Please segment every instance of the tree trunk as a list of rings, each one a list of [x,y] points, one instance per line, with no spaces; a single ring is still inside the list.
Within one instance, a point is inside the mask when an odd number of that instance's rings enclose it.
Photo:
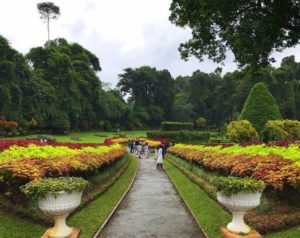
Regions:
[[[50,35],[49,22],[50,20],[48,16],[47,20],[47,24],[48,38],[48,42],[50,39]]]

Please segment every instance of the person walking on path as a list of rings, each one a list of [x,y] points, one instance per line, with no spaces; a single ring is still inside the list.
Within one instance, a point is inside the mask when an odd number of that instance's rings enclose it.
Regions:
[[[167,154],[167,148],[168,150],[169,144],[168,143],[164,143],[163,145],[162,143],[162,147],[163,153],[162,151],[163,155],[163,160],[165,157],[166,152]]]
[[[141,159],[142,151],[142,147],[141,143],[138,143],[137,148],[137,157]]]
[[[132,153],[131,149],[132,145],[132,141],[130,139],[128,142],[128,150],[131,154]]]
[[[160,148],[158,149],[157,162],[157,168],[159,168],[163,169],[163,145],[160,145]]]
[[[133,153],[134,151],[134,141],[130,141],[130,153]]]
[[[149,146],[147,142],[144,147],[144,153],[146,157],[147,160],[149,157]]]

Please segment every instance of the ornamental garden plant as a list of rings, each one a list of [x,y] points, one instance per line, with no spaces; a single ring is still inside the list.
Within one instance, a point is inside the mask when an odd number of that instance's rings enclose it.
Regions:
[[[256,83],[251,90],[247,98],[240,116],[239,120],[248,120],[256,129],[260,134],[264,128],[264,126],[268,120],[278,120],[283,118],[276,103],[272,95],[269,91],[264,83]]]
[[[7,199],[13,202],[24,203],[26,200],[19,187],[33,180],[41,179],[51,177],[71,176],[89,178],[100,173],[107,168],[111,166],[126,155],[127,151],[124,147],[118,144],[111,144],[109,145],[101,144],[60,143],[54,142],[44,143],[21,140],[17,141],[0,141],[0,147],[2,151],[0,154],[0,192]]]
[[[168,153],[174,155],[167,157],[171,160],[176,163],[176,160],[181,160],[193,167],[198,167],[203,175],[201,178],[214,187],[224,195],[228,197],[235,196],[242,190],[255,194],[257,207],[259,201],[260,193],[265,187],[262,203],[257,209],[247,212],[245,216],[246,222],[260,232],[264,233],[272,231],[276,231],[300,224],[299,194],[300,180],[300,143],[291,141],[279,141],[265,144],[261,142],[248,142],[237,144],[216,144],[196,145],[178,144],[168,148]],[[216,199],[209,189],[207,193],[212,199]],[[243,232],[249,232],[248,228],[244,225]],[[223,204],[227,204],[226,199],[221,199]],[[214,176],[219,179],[213,181]]]
[[[38,180],[34,180],[21,187],[21,191],[29,198],[32,200],[37,201],[40,199],[44,199],[47,195],[52,195],[56,197],[62,192],[70,193],[76,191],[80,192],[84,191],[84,189],[88,187],[89,183],[85,180],[79,177],[60,177],[56,178],[47,178]]]
[[[229,210],[230,210],[233,216],[232,220],[227,226],[228,230],[234,233],[243,234],[248,234],[251,230],[249,226],[245,224],[244,220],[244,216],[246,212],[256,207],[260,204],[260,198],[265,187],[264,183],[261,181],[257,181],[252,179],[246,178],[238,178],[230,176],[228,177],[218,177],[214,180],[214,184],[218,192],[217,197],[218,201]]]
[[[258,180],[254,180],[249,178],[244,178],[242,179],[237,177],[229,176],[227,177],[221,176],[215,179],[214,178],[213,185],[216,187],[217,191],[218,191],[227,196],[230,196],[238,193],[244,191],[252,193],[254,193],[258,191],[261,192],[264,190],[265,186],[264,182]]]
[[[258,140],[259,137],[257,132],[255,128],[253,127],[249,121],[245,120],[241,120],[239,121],[232,121],[227,127],[227,129],[226,134],[231,141],[238,142],[253,141]]]
[[[67,237],[71,235],[73,229],[67,226],[66,219],[70,213],[80,205],[82,194],[84,190],[89,184],[86,180],[78,177],[61,177],[57,178],[47,178],[38,180],[34,180],[25,185],[21,187],[22,192],[24,192],[29,198],[37,201],[40,210],[54,217],[55,223],[53,228],[49,229],[47,233],[50,237],[54,238]]]
[[[135,140],[141,141],[148,144],[150,148],[156,148],[161,144],[161,140],[158,138],[154,139],[150,139],[134,137],[122,137],[118,138],[107,138],[105,141],[105,143],[112,144],[117,143],[121,144],[125,144],[129,142],[130,141],[137,141]]]
[[[42,143],[38,141],[16,140],[0,140],[0,208],[5,214],[7,213],[17,217],[23,217],[29,221],[47,226],[52,225],[52,216],[55,216],[55,227],[46,231],[54,237],[67,237],[73,230],[67,226],[65,221],[70,213],[75,215],[79,212],[84,212],[85,207],[92,201],[96,199],[118,180],[121,175],[131,166],[132,160],[127,154],[127,150],[124,146],[110,142],[104,143],[68,143],[50,142]],[[62,212],[55,204],[61,204],[60,208],[66,205],[64,200],[73,205]],[[58,228],[58,223],[63,229]],[[55,232],[60,229],[57,235]]]

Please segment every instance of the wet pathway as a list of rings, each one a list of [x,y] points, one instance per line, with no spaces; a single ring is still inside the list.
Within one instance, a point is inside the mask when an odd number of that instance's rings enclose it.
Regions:
[[[154,159],[140,159],[140,168],[138,172],[134,183],[130,191],[122,202],[117,210],[109,222],[100,234],[99,238],[154,238],[158,237],[169,238],[202,238],[204,237],[191,215],[187,212],[171,182],[164,171],[155,169],[156,164]]]

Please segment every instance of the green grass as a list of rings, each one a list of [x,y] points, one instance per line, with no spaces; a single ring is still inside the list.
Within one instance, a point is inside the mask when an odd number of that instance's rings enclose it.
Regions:
[[[127,169],[120,177],[111,188],[110,188],[102,195],[94,201],[89,204],[86,208],[75,214],[70,218],[69,223],[72,226],[77,226],[82,228],[81,238],[89,238],[93,236],[93,235],[98,229],[104,221],[119,200],[122,196],[130,184],[133,176],[138,166],[138,160],[132,156],[130,156],[131,162]]]
[[[133,177],[138,166],[138,161],[135,157],[131,156],[130,157],[131,162],[122,175],[119,178],[108,190],[101,195],[95,200],[89,204],[83,209],[78,212],[68,219],[68,224],[71,226],[80,227],[82,230],[80,238],[91,238],[101,225],[110,213],[129,186]],[[10,216],[0,211],[0,219],[1,223],[0,228],[0,238],[36,238],[40,237],[45,232],[46,228],[39,225],[30,222],[20,218]]]
[[[164,166],[167,172],[174,182],[177,189],[181,195],[192,211],[198,222],[202,227],[210,238],[221,238],[219,230],[219,226],[225,226],[231,219],[231,215],[225,211],[223,209],[217,202],[212,199],[203,191],[196,185],[189,180],[181,171],[176,168],[169,162],[165,160]],[[264,235],[265,238],[295,238],[300,237],[300,226],[296,226],[287,230],[268,234]]]
[[[54,138],[59,142],[72,142],[77,143],[75,142],[90,143],[102,143],[106,138],[110,138],[111,137],[116,136],[117,132],[111,132],[97,131],[93,131],[91,132],[73,132],[67,135],[60,135],[44,134],[42,135],[48,136]],[[146,137],[146,132],[148,131],[127,131],[125,136],[136,137]],[[24,136],[0,138],[1,139],[26,139],[33,137],[38,136],[37,134],[33,134],[33,135]],[[79,137],[81,141],[74,140],[70,138],[73,137]],[[104,135],[103,137],[97,136],[96,137],[97,133],[99,135]],[[125,132],[121,132],[119,133],[123,133]]]
[[[216,202],[207,196],[198,186],[193,183],[183,174],[166,160],[165,161],[164,166],[166,171],[172,179],[177,189],[185,201],[192,211],[197,221],[210,238],[223,238],[219,231],[220,227],[225,225],[229,222],[231,218],[230,214],[223,210],[223,208]]]
[[[45,228],[36,224],[34,224],[30,222],[18,218],[12,217],[0,211],[0,219],[1,223],[0,228],[0,238],[34,238],[41,237],[41,236],[45,230]]]
[[[295,226],[297,227],[294,227],[284,231],[273,233],[268,234],[263,237],[268,238],[296,238],[300,237],[300,226]]]

